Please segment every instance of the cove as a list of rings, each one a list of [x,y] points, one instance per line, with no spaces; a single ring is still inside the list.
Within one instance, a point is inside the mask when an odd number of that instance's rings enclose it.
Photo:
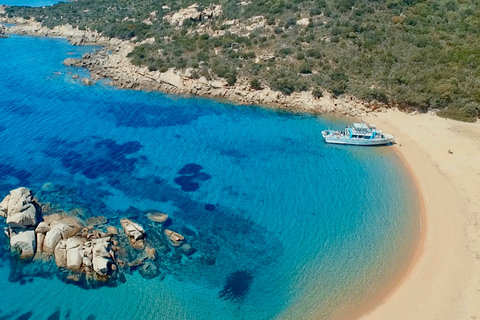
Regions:
[[[151,208],[167,212],[173,220],[170,228],[183,234],[196,252],[187,256],[167,247],[157,262],[165,277],[144,280],[136,271],[125,273],[125,283],[90,290],[60,281],[55,265],[34,263],[26,267],[16,261],[2,245],[0,251],[0,284],[10,293],[0,304],[0,317],[96,319],[110,319],[119,315],[133,319],[272,319],[280,318],[305,319],[314,311],[322,319],[362,296],[366,299],[387,280],[400,270],[407,259],[418,222],[415,194],[408,176],[394,152],[387,148],[363,148],[326,145],[321,138],[321,130],[344,125],[341,121],[307,115],[223,103],[213,100],[116,89],[105,81],[87,87],[71,75],[89,76],[87,71],[61,65],[64,58],[80,56],[94,48],[72,46],[65,40],[12,35],[0,43],[2,83],[0,90],[0,137],[3,143],[0,153],[0,198],[6,196],[11,189],[21,186],[30,187],[41,199],[67,212],[76,212],[82,219],[102,215],[112,224],[119,225],[119,218],[126,217],[148,224],[142,212]],[[8,243],[2,233],[0,241]]]

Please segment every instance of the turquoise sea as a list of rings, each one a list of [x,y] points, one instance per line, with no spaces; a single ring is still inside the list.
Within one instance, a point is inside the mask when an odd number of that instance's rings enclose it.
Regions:
[[[344,122],[320,117],[224,103],[208,99],[115,89],[105,81],[89,87],[72,78],[72,74],[88,75],[87,71],[61,65],[66,57],[79,57],[94,47],[72,47],[66,40],[13,35],[7,39],[0,39],[0,111],[0,199],[12,189],[21,186],[32,188],[42,200],[51,202],[68,211],[81,207],[81,218],[102,215],[117,226],[121,217],[129,217],[147,226],[144,211],[152,208],[166,212],[172,217],[169,228],[185,235],[187,240],[197,251],[191,256],[182,255],[175,248],[165,248],[157,262],[163,275],[147,280],[134,270],[115,286],[87,289],[61,281],[54,265],[35,263],[25,266],[10,257],[7,246],[0,246],[0,284],[3,294],[0,304],[0,319],[237,319],[313,319],[328,319],[333,312],[364,302],[403,268],[418,230],[419,212],[415,191],[405,169],[390,147],[368,148],[326,145],[321,138],[321,130],[343,126]],[[8,239],[2,234],[0,241],[5,245]]]

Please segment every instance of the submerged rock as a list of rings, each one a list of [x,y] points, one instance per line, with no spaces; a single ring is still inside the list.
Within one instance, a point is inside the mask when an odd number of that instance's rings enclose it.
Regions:
[[[107,219],[103,216],[97,216],[95,217],[91,217],[86,219],[86,221],[87,225],[91,226],[95,226],[100,225],[107,223]]]
[[[165,222],[168,218],[168,215],[164,213],[160,212],[148,212],[147,214],[147,218],[151,221],[161,223]]]
[[[189,244],[185,244],[180,247],[180,252],[185,255],[188,256],[192,255],[196,250],[189,245]]]
[[[158,267],[153,262],[149,261],[148,261],[138,268],[139,272],[142,276],[143,277],[147,279],[151,279],[157,277],[159,274],[160,273]]]

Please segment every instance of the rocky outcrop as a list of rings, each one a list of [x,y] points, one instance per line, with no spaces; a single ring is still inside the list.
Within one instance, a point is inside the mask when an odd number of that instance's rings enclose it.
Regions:
[[[34,228],[37,224],[37,216],[39,213],[38,205],[34,202],[32,193],[29,189],[23,188],[17,188],[19,189],[12,190],[8,196],[0,203],[0,216],[6,217],[6,221],[10,228]]]
[[[34,257],[40,261],[51,261],[52,255],[58,270],[59,278],[69,283],[76,283],[80,285],[99,286],[95,283],[119,279],[123,270],[138,269],[142,276],[149,279],[162,274],[157,263],[157,251],[153,243],[147,241],[144,228],[139,224],[124,217],[120,222],[124,232],[120,231],[114,226],[106,226],[107,219],[101,215],[88,218],[85,222],[76,217],[80,209],[71,210],[67,213],[53,208],[48,204],[36,204],[32,192],[24,187],[12,191],[1,203],[2,217],[15,217],[11,223],[13,227],[4,228],[10,240],[11,251],[18,253],[21,259],[30,259]],[[168,215],[154,210],[147,213],[152,221],[163,222],[167,221]],[[162,248],[166,243],[165,237],[160,236],[163,231],[163,225],[155,225],[159,233],[155,234],[155,244]],[[169,241],[175,246],[180,245],[184,238],[175,232],[168,231]],[[186,244],[179,252],[189,256],[194,250]],[[56,212],[43,215],[39,208],[43,208],[47,212]],[[32,204],[37,213],[33,216],[30,210]],[[17,218],[18,215],[27,218]],[[32,265],[41,265],[37,263]]]
[[[11,250],[20,254],[20,259],[31,259],[34,257],[36,246],[36,238],[34,230],[20,230],[10,229],[10,242]]]
[[[67,268],[73,270],[80,270],[83,262],[83,247],[86,239],[81,237],[76,236],[71,238],[67,239],[66,244],[66,256]]]
[[[164,232],[167,237],[167,238],[172,245],[175,246],[180,246],[184,240],[185,238],[180,234],[170,230],[166,229]]]
[[[46,233],[45,238],[43,244],[43,252],[47,254],[53,253],[57,245],[61,240],[65,240],[77,234],[81,227],[78,221],[75,218],[67,217],[60,220],[53,221],[50,225],[50,230]]]
[[[40,206],[34,201],[32,192],[26,188],[18,188],[11,191],[9,195],[4,198],[0,205],[0,215],[4,217],[8,226],[5,231],[10,240],[11,251],[19,253],[21,259],[30,259],[34,257],[36,250],[37,242],[36,235],[34,230],[40,215]]]
[[[239,78],[234,86],[229,86],[224,79],[218,79],[207,80],[204,76],[196,79],[188,68],[185,70],[149,71],[147,67],[140,67],[132,64],[128,55],[138,44],[113,38],[107,38],[96,32],[74,28],[69,25],[59,26],[49,29],[34,21],[21,18],[4,18],[0,17],[0,21],[16,24],[7,28],[7,33],[28,34],[32,35],[65,37],[74,44],[91,45],[98,45],[106,47],[93,53],[87,53],[80,59],[66,59],[65,64],[87,68],[90,70],[92,79],[108,78],[112,80],[111,84],[123,88],[161,91],[166,93],[199,95],[226,99],[246,105],[258,105],[318,114],[323,113],[332,113],[357,117],[361,117],[373,112],[382,112],[388,107],[378,103],[367,103],[350,96],[346,96],[338,99],[328,92],[324,92],[322,97],[315,96],[312,91],[296,92],[290,95],[283,94],[264,85],[262,90],[255,90],[250,85],[250,79],[244,78]],[[249,27],[253,27],[264,24],[265,17],[259,16],[250,18]],[[264,59],[275,59],[275,55],[263,54]],[[230,33],[235,33],[233,29],[237,24],[232,20]],[[306,23],[306,20],[301,20],[300,24]]]
[[[199,21],[203,19],[212,19],[218,17],[223,11],[221,5],[210,4],[210,5],[202,10],[199,5],[195,3],[186,8],[182,8],[177,12],[165,16],[164,19],[172,25],[178,26],[182,26],[185,20]]]
[[[92,261],[93,269],[96,273],[102,276],[109,276],[112,272],[116,270],[116,266],[113,261],[114,257],[113,252],[110,247],[110,238],[103,238],[101,239],[97,239],[92,241],[93,245],[93,257]]]
[[[129,239],[131,246],[136,249],[142,249],[145,247],[144,240],[145,231],[144,230],[139,224],[132,221],[126,218],[124,218],[120,220],[122,228],[124,229],[125,233]]]

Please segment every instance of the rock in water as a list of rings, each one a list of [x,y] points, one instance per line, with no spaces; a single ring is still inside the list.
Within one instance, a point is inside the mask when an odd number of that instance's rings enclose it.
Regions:
[[[94,271],[98,274],[102,276],[106,276],[112,274],[113,270],[112,266],[114,265],[112,256],[109,252],[109,244],[108,239],[104,238],[102,239],[96,239],[93,248],[93,258],[92,262]]]
[[[67,266],[67,242],[64,240],[60,240],[54,250],[55,261],[58,267],[61,267],[66,268]]]
[[[170,242],[173,246],[180,246],[184,239],[184,237],[178,233],[175,232],[167,229],[164,232]]]
[[[77,234],[81,227],[78,221],[75,218],[67,217],[60,220],[56,220],[51,223],[50,228],[51,228],[46,234],[43,245],[43,251],[47,253],[52,253],[55,249],[56,246],[61,239],[65,240]]]
[[[71,270],[78,270],[81,268],[83,261],[83,254],[82,249],[85,242],[85,239],[81,237],[71,237],[66,242],[66,247],[67,253],[66,257],[67,263],[67,268]]]
[[[138,224],[126,218],[124,218],[120,220],[120,221],[123,228],[130,241],[131,246],[136,249],[143,249],[145,245],[143,240],[144,238],[145,232],[143,228]]]
[[[67,66],[77,66],[81,64],[81,60],[80,62],[78,59],[70,58],[66,58],[63,62],[64,65]]]
[[[37,224],[37,216],[39,213],[36,204],[34,203],[31,190],[22,187],[11,191],[9,195],[5,197],[3,201],[0,204],[0,215],[6,218],[6,221],[9,226],[13,228],[20,228],[24,229],[29,228],[34,228]]]
[[[32,259],[35,253],[36,238],[34,230],[26,230],[14,231],[14,229],[10,229],[10,244],[12,251],[20,252],[20,259]]]

